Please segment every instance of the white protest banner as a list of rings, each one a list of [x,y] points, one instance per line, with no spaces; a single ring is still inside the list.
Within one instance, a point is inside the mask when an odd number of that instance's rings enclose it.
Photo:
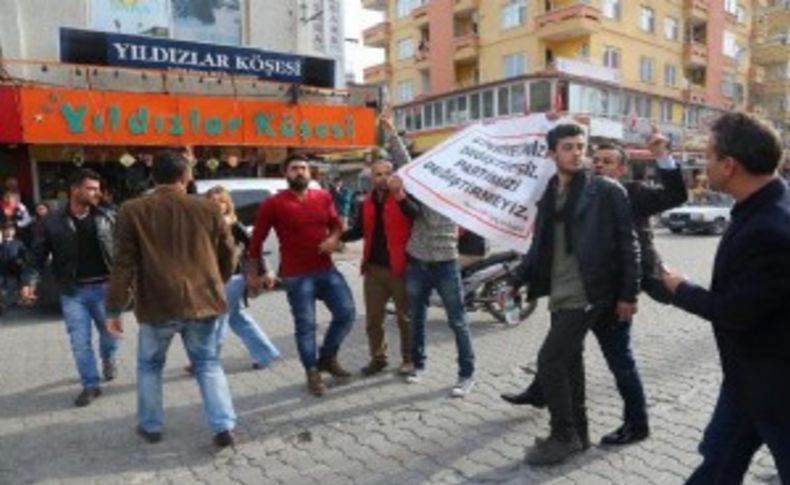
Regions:
[[[543,113],[524,117],[512,118],[484,125],[476,124],[466,128],[399,170],[407,191],[423,203],[448,217],[461,226],[519,252],[526,252],[530,243],[537,210],[536,205],[555,170],[555,165],[547,156],[546,133],[558,123],[569,122],[573,120],[549,120]]]

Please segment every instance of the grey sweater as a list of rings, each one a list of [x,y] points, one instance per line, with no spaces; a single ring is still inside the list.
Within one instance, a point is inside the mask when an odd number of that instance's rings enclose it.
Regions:
[[[407,253],[412,257],[421,261],[430,262],[439,262],[456,260],[458,256],[458,227],[452,220],[423,204],[419,204],[419,212],[414,220],[410,239],[407,246]],[[402,140],[396,135],[390,135],[390,149],[395,167],[399,168],[411,162],[411,158]]]

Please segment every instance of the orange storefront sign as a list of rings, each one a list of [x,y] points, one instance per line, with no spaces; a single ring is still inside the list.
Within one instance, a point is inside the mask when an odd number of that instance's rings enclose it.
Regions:
[[[363,147],[375,144],[375,115],[373,109],[338,105],[292,104],[257,100],[253,98],[240,98],[54,89],[23,87],[20,91],[22,128],[24,141],[28,143],[53,144],[142,145],[214,145],[283,146],[329,148]]]

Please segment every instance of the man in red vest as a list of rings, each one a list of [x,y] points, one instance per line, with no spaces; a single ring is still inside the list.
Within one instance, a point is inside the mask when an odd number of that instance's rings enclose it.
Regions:
[[[394,299],[400,333],[402,363],[399,369],[400,374],[407,375],[412,369],[410,329],[404,278],[406,266],[406,246],[410,238],[412,222],[418,211],[414,202],[407,197],[400,180],[393,177],[393,164],[387,160],[380,160],[371,165],[372,190],[363,201],[360,214],[353,227],[343,234],[341,240],[345,242],[363,239],[364,245],[361,269],[364,276],[364,294],[366,309],[366,329],[369,341],[371,360],[362,370],[363,375],[370,376],[378,373],[388,366],[384,326],[387,301]]]

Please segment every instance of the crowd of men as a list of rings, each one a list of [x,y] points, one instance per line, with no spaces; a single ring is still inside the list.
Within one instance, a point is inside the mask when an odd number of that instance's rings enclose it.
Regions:
[[[346,279],[333,264],[332,254],[345,242],[363,239],[362,274],[370,360],[361,370],[366,377],[381,372],[390,365],[384,327],[387,302],[394,301],[400,337],[398,371],[407,383],[419,383],[427,370],[426,316],[430,292],[437,290],[456,343],[458,371],[450,396],[463,399],[475,386],[475,350],[465,310],[458,258],[458,226],[450,219],[409,195],[394,170],[411,159],[388,118],[381,120],[391,139],[391,158],[376,161],[371,168],[373,189],[365,198],[352,227],[345,227],[332,193],[309,188],[310,170],[307,158],[292,154],[282,164],[289,188],[261,202],[251,237],[245,242],[243,278],[239,273],[239,238],[232,233],[232,210],[219,209],[211,199],[189,195],[191,167],[184,155],[170,150],[157,154],[152,165],[153,192],[123,204],[117,213],[100,206],[100,177],[89,170],[79,170],[71,180],[69,204],[42,219],[33,236],[27,272],[20,293],[24,299],[34,301],[36,283],[48,260],[61,289],[61,304],[82,388],[74,404],[85,407],[101,395],[101,380],[110,381],[117,375],[118,336],[124,332],[122,314],[132,301],[139,326],[137,348],[138,434],[149,443],[161,441],[163,434],[162,372],[171,338],[180,334],[200,389],[214,443],[221,448],[234,445],[235,411],[219,355],[223,320],[239,308],[243,284],[251,298],[281,282],[293,315],[296,345],[310,394],[320,397],[326,394],[325,376],[347,381],[352,375],[339,361],[340,350],[356,319],[356,304]],[[600,145],[593,151],[591,171],[586,163],[587,141],[579,125],[559,124],[547,134],[548,153],[558,169],[539,202],[533,244],[512,277],[512,287],[527,285],[529,300],[548,297],[552,323],[538,355],[537,378],[523,392],[501,395],[508,403],[549,408],[550,433],[527,451],[526,461],[533,466],[554,465],[590,447],[585,395],[583,344],[589,330],[596,336],[624,402],[623,425],[602,438],[602,445],[625,445],[646,439],[650,432],[644,391],[631,350],[630,332],[641,290],[660,303],[675,305],[711,321],[721,356],[724,379],[716,408],[700,448],[704,460],[688,483],[739,483],[759,445],[768,445],[783,481],[790,481],[790,289],[790,192],[776,172],[783,152],[776,132],[748,114],[725,114],[712,126],[706,168],[711,187],[734,197],[733,222],[721,240],[710,289],[700,288],[663,264],[653,245],[650,217],[687,200],[679,165],[671,156],[665,138],[656,132],[648,143],[657,163],[661,187],[622,181],[628,170],[627,154],[617,145]],[[277,275],[262,256],[262,244],[272,230],[278,234],[282,260]],[[316,302],[325,304],[332,318],[320,345],[317,337]],[[257,324],[240,316],[234,329],[254,354],[249,334]],[[102,376],[94,353],[91,333],[94,325],[99,334]],[[257,361],[264,365],[279,355],[273,347]]]

